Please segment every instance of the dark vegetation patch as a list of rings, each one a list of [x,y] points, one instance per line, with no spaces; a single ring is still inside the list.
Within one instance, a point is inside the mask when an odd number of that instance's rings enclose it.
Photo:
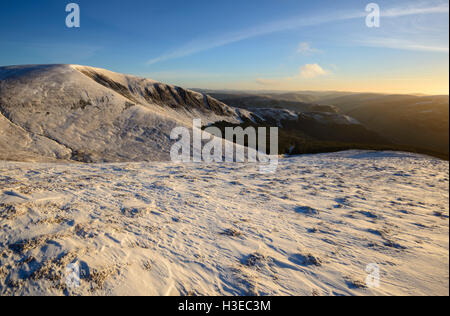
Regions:
[[[346,277],[345,280],[347,286],[351,289],[367,289],[367,285],[363,282],[359,280],[355,280],[349,277]]]
[[[73,150],[72,153],[71,160],[86,163],[93,163],[94,161],[92,154],[84,151],[78,150]]]
[[[23,211],[20,210],[16,208],[16,206],[8,204],[0,204],[0,219],[4,220],[11,219],[21,214]]]
[[[241,261],[242,264],[248,267],[257,267],[255,268],[261,267],[266,264],[271,259],[259,253],[253,253],[255,254],[251,254],[248,256],[243,258]]]
[[[316,266],[320,266],[323,264],[322,263],[321,259],[311,254],[304,255],[302,254],[295,254],[289,258],[289,261],[298,265],[307,266],[312,266],[310,265]]]
[[[299,206],[295,208],[295,212],[306,215],[310,216],[319,215],[320,213],[320,211],[316,209],[312,208],[308,206]]]
[[[149,211],[149,210],[145,208],[139,207],[133,207],[129,208],[125,207],[121,209],[122,216],[123,215],[130,218],[136,218],[141,217],[150,212]]]
[[[58,237],[58,235],[41,235],[43,236],[33,237],[35,238],[21,240],[14,243],[8,245],[8,248],[12,251],[17,254],[23,254],[28,251],[43,245],[49,241],[54,239]]]
[[[93,104],[89,101],[91,100],[86,101],[82,99],[79,99],[81,100],[77,103],[75,103],[71,106],[71,110],[75,110],[80,109],[84,110],[87,106],[91,106]],[[47,115],[51,114],[47,112]]]
[[[242,232],[239,231],[235,229],[231,228],[230,229],[226,229],[222,232],[220,234],[225,236],[234,237],[241,237],[243,235]]]
[[[124,109],[124,110],[128,110],[130,108],[135,106],[135,104],[130,102],[125,102]]]

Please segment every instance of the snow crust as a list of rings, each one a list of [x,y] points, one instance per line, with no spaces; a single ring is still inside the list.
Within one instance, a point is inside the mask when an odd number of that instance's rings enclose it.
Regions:
[[[0,294],[45,295],[251,295],[448,295],[449,287],[449,162],[413,154],[357,151],[304,156],[281,159],[277,174],[261,175],[254,164],[177,164],[167,163],[75,164],[49,164],[0,162]],[[80,287],[68,287],[66,280],[67,266],[78,262],[83,272]],[[376,263],[380,269],[380,288],[366,287],[367,265]]]

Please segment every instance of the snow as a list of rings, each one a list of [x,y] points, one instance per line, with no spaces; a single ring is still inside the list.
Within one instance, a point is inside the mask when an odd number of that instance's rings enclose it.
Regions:
[[[316,112],[312,113],[303,113],[304,116],[309,116],[313,117],[316,121],[320,122],[323,124],[329,124],[331,123],[341,125],[360,125],[360,122],[350,116],[332,113],[323,113]]]
[[[2,149],[0,159],[4,160],[49,162],[57,160],[71,160],[80,155],[82,161],[105,162],[150,161],[168,161],[171,145],[175,142],[169,138],[171,131],[178,126],[191,128],[193,119],[201,119],[204,125],[223,120],[238,123],[241,119],[236,110],[196,92],[167,85],[148,79],[120,74],[97,68],[73,65],[22,66],[0,67],[0,145]],[[102,85],[88,75],[99,76],[123,86],[124,91]],[[158,103],[157,96],[166,98]],[[215,111],[207,107],[213,104]],[[152,92],[152,97],[148,96],[148,91]]]
[[[223,120],[236,123],[259,116],[278,120],[299,118],[292,111],[259,109],[255,113],[231,108],[202,94],[151,80],[78,65],[34,65],[28,66],[0,67],[0,275],[0,295],[325,295],[448,295],[449,213],[449,162],[424,156],[397,152],[350,151],[332,154],[308,155],[281,159],[277,173],[261,174],[256,164],[177,164],[168,162],[172,141],[169,136],[174,126],[192,127],[192,119],[201,118],[204,125]],[[325,124],[359,124],[349,117],[315,112],[305,114]],[[374,264],[380,268],[380,288],[366,286],[367,267]],[[76,286],[67,279],[74,264],[82,270],[80,285]],[[97,163],[84,164],[73,163],[76,157]]]
[[[264,119],[266,117],[275,120],[279,122],[283,120],[297,120],[298,118],[298,114],[293,111],[287,109],[283,109],[261,108],[257,108],[259,109],[254,109],[254,114]]]
[[[0,162],[0,294],[47,295],[219,295],[448,295],[449,287],[449,162],[413,154],[357,151],[302,156],[281,159],[277,173],[268,175],[259,174],[257,164],[178,164],[158,162],[99,164],[34,163]],[[366,266],[374,263],[380,268],[380,288],[365,288]],[[67,267],[77,261],[83,273],[79,288],[66,282]]]
[[[0,160],[37,162],[74,161],[91,162],[166,161],[170,160],[170,149],[175,142],[170,137],[171,131],[177,127],[191,128],[194,119],[201,119],[204,127],[220,121],[238,124],[249,119],[253,121],[257,118],[268,121],[277,121],[280,128],[282,120],[298,120],[298,114],[292,111],[279,109],[255,109],[254,113],[246,110],[232,108],[204,94],[157,82],[150,79],[121,74],[98,68],[76,65],[30,65],[0,67],[0,149]],[[360,124],[349,117],[335,114],[314,112],[301,114],[324,124]]]

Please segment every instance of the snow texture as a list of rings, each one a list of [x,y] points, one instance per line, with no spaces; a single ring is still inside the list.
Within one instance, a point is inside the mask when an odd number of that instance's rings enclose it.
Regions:
[[[343,153],[311,155],[281,159],[277,174],[261,175],[254,164],[178,164],[155,162],[102,164],[32,163],[0,162],[0,295],[331,295],[448,295],[449,287],[449,190],[449,162],[412,154],[389,152],[348,151]],[[380,288],[371,288],[366,285],[366,266],[376,263],[380,270]],[[69,282],[67,274],[75,264],[81,272],[79,284]]]

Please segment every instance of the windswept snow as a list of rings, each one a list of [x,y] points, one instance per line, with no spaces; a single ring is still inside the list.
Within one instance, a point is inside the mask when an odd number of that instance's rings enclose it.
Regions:
[[[340,153],[295,157],[281,160],[278,172],[272,175],[261,175],[256,165],[238,164],[173,164],[169,163],[75,164],[40,164],[0,162],[0,294],[38,294],[67,295],[86,294],[165,295],[406,295],[448,295],[449,287],[449,162],[411,154],[351,151]],[[366,288],[366,266],[375,263],[380,269],[380,288]],[[71,263],[77,263],[82,271],[80,286],[75,286],[66,279]]]

